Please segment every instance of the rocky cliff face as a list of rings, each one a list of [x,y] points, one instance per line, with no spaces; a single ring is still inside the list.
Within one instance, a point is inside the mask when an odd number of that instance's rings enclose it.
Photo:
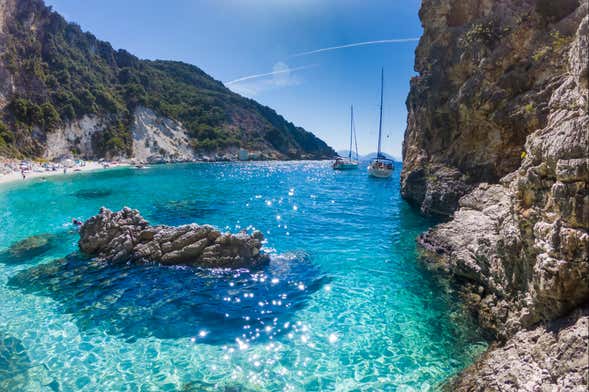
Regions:
[[[131,157],[143,161],[188,161],[198,157],[191,145],[187,130],[177,121],[162,116],[147,108],[140,106],[135,109],[133,116],[133,121],[130,129],[133,139]],[[98,136],[109,127],[109,119],[98,115],[86,115],[79,119],[70,121],[53,130],[46,135],[46,145],[43,151],[43,157],[50,160],[70,155],[74,152],[80,157],[89,158],[95,158],[99,156],[95,149],[94,142]]]
[[[424,1],[420,15],[424,25],[424,35],[417,50],[416,67],[421,74],[412,81],[408,102],[409,118],[404,147],[403,196],[426,212],[453,218],[419,237],[425,258],[430,266],[446,273],[459,284],[467,302],[478,316],[482,326],[499,340],[498,346],[458,380],[461,390],[538,390],[550,375],[554,388],[571,389],[580,382],[589,383],[587,366],[576,359],[589,357],[587,333],[578,334],[576,349],[567,351],[567,343],[548,326],[573,316],[572,325],[586,326],[586,315],[567,316],[589,302],[589,287],[588,100],[589,27],[587,3],[572,1],[437,1]],[[510,373],[501,367],[506,355],[513,359],[515,368],[531,370]],[[563,364],[572,360],[577,376],[566,377],[573,371]]]
[[[445,384],[443,390],[450,392],[495,391],[562,391],[583,392],[587,391],[589,367],[587,352],[587,342],[589,338],[589,310],[585,308],[575,312],[568,317],[544,323],[533,329],[519,331],[505,345],[497,345],[481,357],[477,363],[455,379]]]
[[[458,205],[458,200],[480,182],[493,182],[519,168],[526,137],[533,132],[546,126],[549,111],[548,102],[553,93],[561,84],[567,68],[566,56],[585,8],[579,7],[576,0],[552,2],[547,0],[515,1],[511,0],[491,1],[428,0],[423,2],[420,13],[424,29],[424,33],[417,49],[415,67],[419,75],[411,80],[411,89],[407,102],[409,114],[403,152],[402,195],[428,214],[451,215]]]

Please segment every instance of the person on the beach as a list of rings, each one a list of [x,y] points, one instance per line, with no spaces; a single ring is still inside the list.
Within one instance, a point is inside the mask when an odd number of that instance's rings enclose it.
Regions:
[[[24,181],[26,179],[26,175],[24,169],[21,169],[21,174]]]
[[[74,225],[79,227],[82,226],[82,222],[76,218],[73,218],[72,220],[72,224],[74,224]]]

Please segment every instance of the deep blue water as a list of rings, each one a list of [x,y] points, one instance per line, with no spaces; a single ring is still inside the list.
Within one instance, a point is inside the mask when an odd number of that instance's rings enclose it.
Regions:
[[[270,163],[184,164],[152,167],[144,170],[122,169],[3,185],[0,194],[0,390],[116,391],[121,390],[242,390],[279,391],[432,390],[440,382],[469,364],[486,345],[454,299],[418,264],[414,238],[434,223],[418,215],[399,197],[399,165],[393,180],[368,179],[365,168],[351,172],[333,172],[328,162]],[[265,251],[272,254],[272,262],[261,271],[215,271],[183,267],[112,265],[83,259],[76,252],[77,231],[70,224],[72,218],[87,219],[103,205],[116,210],[126,205],[138,209],[153,224],[209,223],[228,231],[261,229],[266,237]]]

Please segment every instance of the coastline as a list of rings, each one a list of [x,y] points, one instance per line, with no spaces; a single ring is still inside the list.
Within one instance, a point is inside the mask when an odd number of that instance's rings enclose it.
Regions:
[[[53,171],[27,171],[24,180],[20,171],[13,170],[12,172],[4,174],[0,173],[0,186],[7,184],[11,184],[28,181],[34,179],[59,176],[70,176],[75,174],[109,170],[121,168],[126,168],[136,166],[134,162],[109,162],[109,167],[104,167],[103,163],[96,161],[85,161],[85,165],[68,168],[66,173],[63,172],[63,168]],[[188,163],[242,163],[265,162],[294,162],[317,161],[330,161],[330,159],[301,159],[299,160],[294,159],[290,160],[250,160],[246,161],[234,160],[225,160],[207,161],[203,160],[185,161],[157,163],[156,165],[166,165]]]
[[[105,167],[100,163],[95,161],[86,161],[85,166],[70,168],[64,173],[62,169],[54,171],[29,171],[25,173],[26,177],[25,179],[22,178],[22,174],[16,170],[6,174],[0,174],[0,186],[13,183],[24,182],[35,179],[58,176],[69,176],[77,174],[104,170],[108,170],[117,168],[130,167],[131,165],[127,163],[121,163]]]

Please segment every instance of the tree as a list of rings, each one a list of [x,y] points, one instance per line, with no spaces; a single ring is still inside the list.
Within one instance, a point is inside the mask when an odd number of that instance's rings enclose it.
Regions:
[[[43,114],[43,123],[46,130],[50,130],[54,129],[58,126],[60,122],[60,118],[59,114],[55,108],[51,103],[47,102],[40,106]]]

